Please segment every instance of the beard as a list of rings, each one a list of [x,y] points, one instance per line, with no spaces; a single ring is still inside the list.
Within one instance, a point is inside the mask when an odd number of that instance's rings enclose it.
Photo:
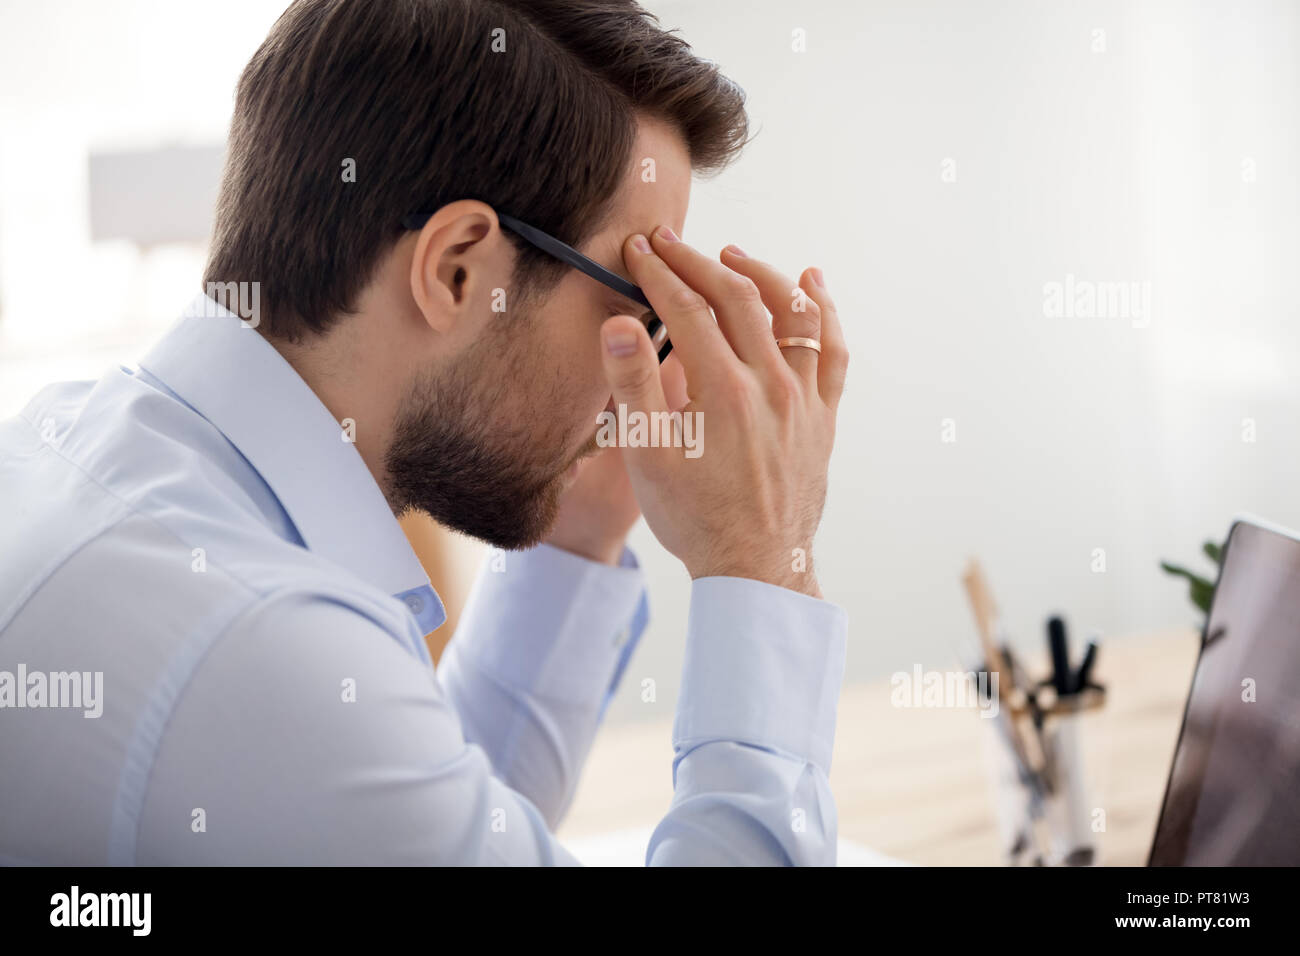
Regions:
[[[556,520],[566,471],[572,460],[562,450],[572,447],[572,436],[557,432],[556,417],[537,416],[540,409],[564,407],[557,402],[532,402],[516,415],[503,415],[501,411],[519,407],[509,401],[511,390],[536,377],[537,367],[528,368],[525,349],[500,342],[473,348],[470,355],[443,373],[422,372],[413,379],[394,423],[393,437],[385,457],[387,499],[396,516],[411,510],[423,511],[442,525],[501,549],[514,550],[539,544]],[[557,454],[538,454],[537,448],[562,449]],[[595,447],[594,440],[583,447],[583,454]]]

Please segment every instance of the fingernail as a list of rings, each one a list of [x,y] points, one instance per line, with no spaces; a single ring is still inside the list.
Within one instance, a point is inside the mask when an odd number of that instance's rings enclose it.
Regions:
[[[825,283],[822,271],[819,267],[814,267],[810,270],[813,280],[819,288],[825,288]]]
[[[634,334],[616,332],[605,335],[605,341],[606,349],[611,356],[618,357],[624,357],[634,354],[637,350],[637,340]]]
[[[633,246],[639,251],[643,253],[650,253],[652,250],[647,239],[644,235],[637,234],[632,241]]]
[[[658,235],[663,239],[670,242],[675,242],[679,241],[678,236],[667,226],[660,226],[657,230]]]
[[[730,244],[725,247],[725,250],[736,256],[743,258],[748,258],[747,254],[739,247],[733,244]]]

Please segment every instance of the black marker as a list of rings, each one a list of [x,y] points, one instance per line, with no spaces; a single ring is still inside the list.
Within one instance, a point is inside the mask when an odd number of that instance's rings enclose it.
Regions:
[[[1073,693],[1081,693],[1087,686],[1098,648],[1097,641],[1090,641],[1087,646],[1083,660],[1074,678]]]
[[[1060,616],[1052,616],[1048,622],[1049,647],[1052,663],[1052,683],[1058,697],[1068,696],[1072,692],[1068,648],[1065,624]]]

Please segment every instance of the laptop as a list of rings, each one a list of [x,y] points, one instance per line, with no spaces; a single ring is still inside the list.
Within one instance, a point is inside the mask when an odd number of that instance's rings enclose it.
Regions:
[[[1300,535],[1253,519],[1241,518],[1231,525],[1149,859],[1150,866],[1294,866],[1300,864]]]

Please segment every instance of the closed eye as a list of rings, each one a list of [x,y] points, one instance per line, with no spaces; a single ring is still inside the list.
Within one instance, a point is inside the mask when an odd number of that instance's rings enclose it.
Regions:
[[[649,317],[649,313],[645,311],[645,307],[639,305],[633,309],[621,308],[612,304],[607,307],[606,319],[619,315],[629,315],[641,322],[644,325],[648,325]]]

